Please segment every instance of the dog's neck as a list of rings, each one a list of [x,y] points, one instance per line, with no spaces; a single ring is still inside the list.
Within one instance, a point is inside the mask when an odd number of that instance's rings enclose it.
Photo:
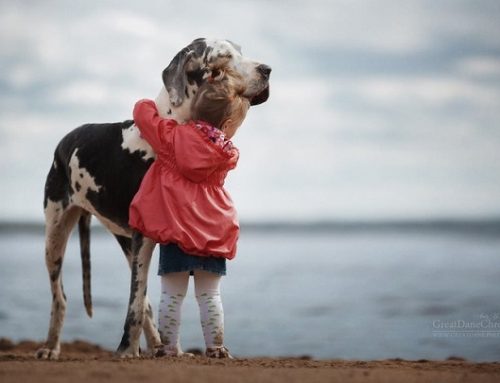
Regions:
[[[158,95],[155,100],[156,105],[160,116],[163,118],[173,118],[172,109],[169,96],[168,93],[164,87],[162,87]]]
[[[163,118],[175,119],[179,123],[186,123],[190,118],[190,106],[191,100],[187,99],[178,107],[172,107],[168,93],[163,86],[155,100],[159,115]],[[124,129],[122,132],[123,139],[122,148],[129,151],[131,153],[138,151],[142,153],[142,157],[145,162],[156,157],[155,153],[147,141],[141,136],[138,128],[134,125],[129,129]]]
[[[166,118],[175,119],[179,123],[184,123],[191,118],[190,113],[190,100],[186,99],[184,101],[180,106],[176,107],[172,107],[168,93],[163,86],[155,100],[155,101],[159,114],[162,118]]]

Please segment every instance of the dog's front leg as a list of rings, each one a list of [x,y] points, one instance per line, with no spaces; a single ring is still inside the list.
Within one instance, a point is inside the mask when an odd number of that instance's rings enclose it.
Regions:
[[[153,250],[155,246],[154,242],[138,233],[134,233],[132,240],[132,267],[129,304],[124,329],[123,337],[117,351],[118,356],[123,358],[139,356],[139,343],[142,326],[144,322],[145,310],[145,298],[147,290],[147,280],[149,267]]]

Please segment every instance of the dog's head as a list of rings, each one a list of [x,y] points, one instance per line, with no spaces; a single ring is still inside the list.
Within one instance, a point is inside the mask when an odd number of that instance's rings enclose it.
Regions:
[[[235,72],[239,74],[243,80],[243,96],[249,100],[251,105],[257,105],[266,101],[269,96],[269,80],[271,68],[268,66],[244,57],[239,46],[227,40],[211,40],[202,38],[195,40],[176,55],[162,74],[163,82],[168,95],[169,109],[180,114],[181,119],[190,117],[186,115],[192,99],[201,84],[207,81],[215,81],[222,80],[228,73]]]

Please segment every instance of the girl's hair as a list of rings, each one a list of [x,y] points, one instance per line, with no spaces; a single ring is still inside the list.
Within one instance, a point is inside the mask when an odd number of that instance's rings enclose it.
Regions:
[[[224,77],[220,80],[215,80],[207,82],[200,86],[197,93],[194,98],[191,107],[191,113],[193,120],[204,120],[220,130],[225,121],[229,118],[241,124],[245,117],[250,105],[249,100],[242,96],[245,90],[242,79],[240,75],[230,70],[226,70]]]

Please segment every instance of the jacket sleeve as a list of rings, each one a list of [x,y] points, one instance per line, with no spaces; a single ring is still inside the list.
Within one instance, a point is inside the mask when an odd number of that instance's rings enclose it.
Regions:
[[[177,125],[176,121],[172,119],[164,119],[159,116],[155,103],[151,100],[145,100],[141,100],[136,103],[134,108],[133,115],[134,121],[140,131],[142,136],[151,146],[155,152],[160,152],[164,138],[172,134],[174,129]]]

